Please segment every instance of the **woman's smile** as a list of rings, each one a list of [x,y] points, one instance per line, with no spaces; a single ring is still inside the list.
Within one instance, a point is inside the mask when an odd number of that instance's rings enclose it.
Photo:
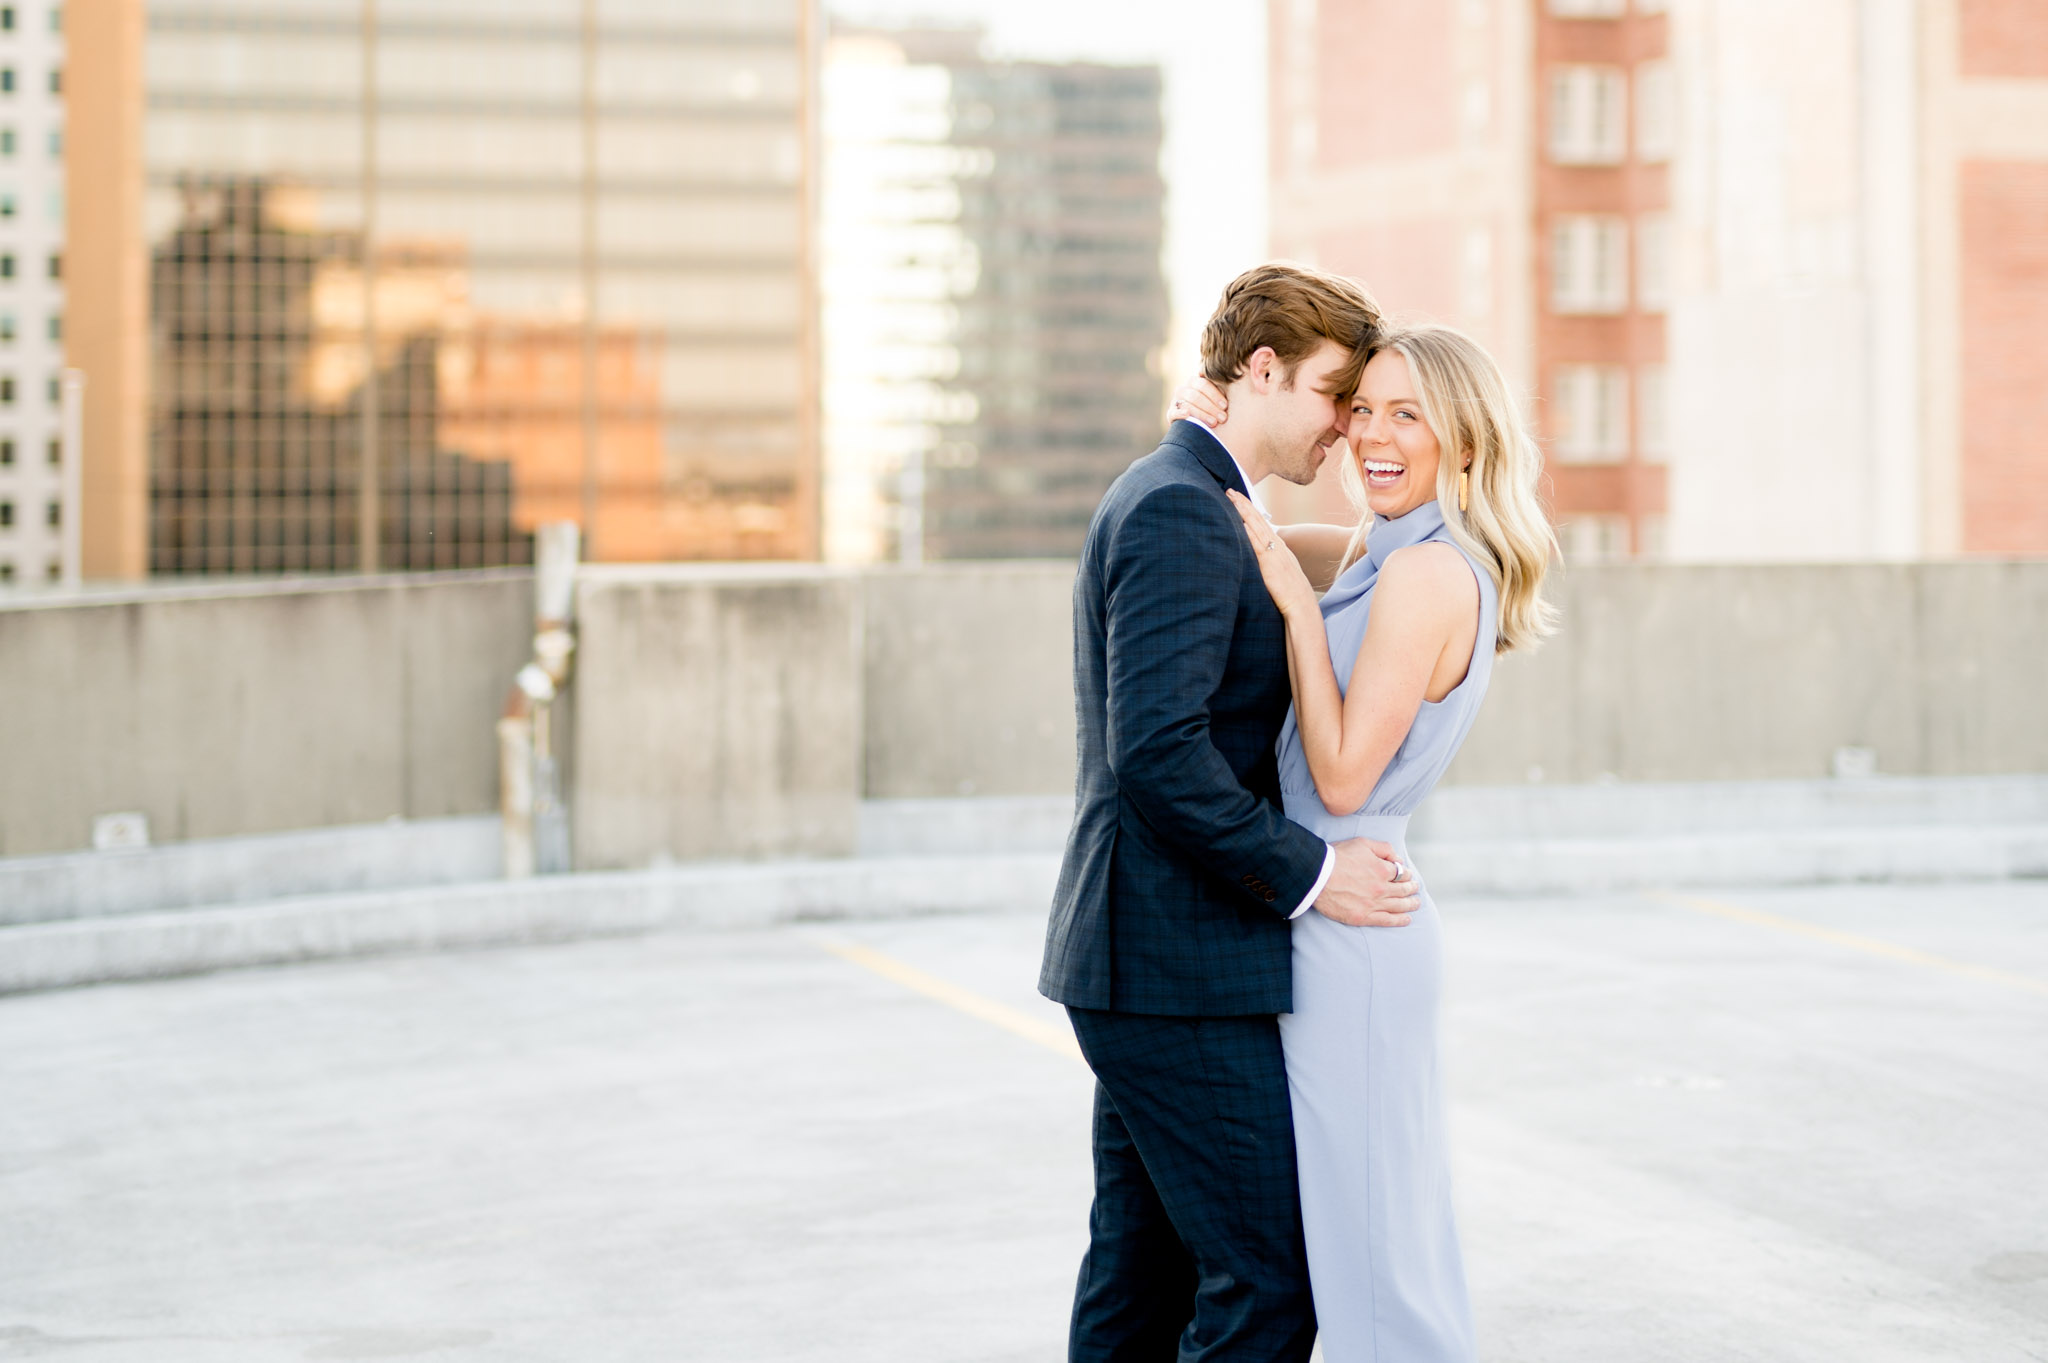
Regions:
[[[1368,457],[1362,460],[1368,486],[1377,489],[1386,489],[1396,487],[1406,472],[1406,464]]]

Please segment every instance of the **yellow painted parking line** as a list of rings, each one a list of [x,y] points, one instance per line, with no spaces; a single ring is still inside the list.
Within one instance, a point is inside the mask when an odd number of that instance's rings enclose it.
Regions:
[[[1802,936],[1878,956],[1996,983],[2048,996],[2048,981],[2013,972],[1957,961],[1879,939],[1831,929],[1758,910],[1709,899],[1658,891],[1653,897],[1705,914]]]
[[[820,937],[812,939],[823,949],[949,1007],[1076,1060],[1083,1059],[1070,1029],[982,996],[867,947],[836,939]]]

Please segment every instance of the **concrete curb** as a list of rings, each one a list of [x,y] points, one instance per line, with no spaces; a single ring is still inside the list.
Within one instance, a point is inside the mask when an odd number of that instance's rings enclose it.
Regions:
[[[1057,854],[952,858],[925,857],[794,863],[698,865],[642,872],[580,875],[290,899],[267,903],[77,920],[0,929],[0,994],[186,975],[215,970],[408,952],[547,942],[683,928],[732,929],[799,921],[1012,911],[1043,907],[1050,899],[1060,862]]]
[[[1950,824],[1853,830],[1814,828],[1788,832],[1720,832],[1687,836],[1416,842],[1414,860],[1433,891],[1513,896],[1616,892],[1658,888],[1749,888],[1868,882],[1947,882],[2048,876],[2048,823],[1978,827]]]
[[[524,944],[680,929],[738,929],[798,921],[1044,911],[1058,877],[1059,853],[1037,852],[946,857],[905,856],[807,862],[701,864],[638,872],[591,874],[341,894],[0,928],[0,994],[379,954]],[[1959,881],[2048,876],[2048,824],[1985,826],[1939,825],[1660,837],[1417,842],[1411,851],[1428,885],[1439,894],[1524,896],[1609,893],[1658,888],[1745,888],[1887,881]]]
[[[176,843],[128,851],[82,852],[0,859],[0,927],[106,916],[266,903],[290,897],[361,894],[473,883],[497,877],[502,868],[502,828],[497,814],[352,825]]]

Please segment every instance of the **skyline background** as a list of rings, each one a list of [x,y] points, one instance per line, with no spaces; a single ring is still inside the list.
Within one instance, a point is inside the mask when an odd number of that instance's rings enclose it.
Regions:
[[[1109,6],[1074,0],[1019,4],[1012,0],[831,0],[826,11],[835,19],[867,27],[976,26],[984,32],[983,55],[993,60],[1155,65],[1160,71],[1164,135],[1160,163],[1166,190],[1165,271],[1173,312],[1169,354],[1188,373],[1198,361],[1200,330],[1227,281],[1263,257],[1267,247],[1267,31],[1263,6],[1227,0],[1190,0],[1173,5],[1150,0]]]
[[[510,18],[458,0],[297,0],[287,14],[219,0],[78,0],[1,9],[0,242],[0,587],[143,577],[485,567],[527,561],[538,525],[572,518],[593,560],[1070,558],[1101,488],[1148,447],[1222,284],[1259,259],[1294,258],[1362,279],[1396,317],[1458,325],[1495,352],[1546,450],[1545,490],[1568,561],[1859,560],[2048,552],[2048,23],[2027,0],[1800,0],[1770,8],[1727,0],[1281,0],[1092,10],[1075,0],[750,0],[525,0]],[[1281,516],[1348,519],[1331,478],[1308,492],[1271,488]]]

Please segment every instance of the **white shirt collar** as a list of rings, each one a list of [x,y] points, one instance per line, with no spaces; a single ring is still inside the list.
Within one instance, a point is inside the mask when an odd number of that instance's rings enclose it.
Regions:
[[[1271,514],[1243,466],[1225,444],[1217,437],[1213,428],[1193,417],[1182,417],[1187,421],[1210,434],[1230,459],[1254,506],[1266,520],[1271,521]]]

